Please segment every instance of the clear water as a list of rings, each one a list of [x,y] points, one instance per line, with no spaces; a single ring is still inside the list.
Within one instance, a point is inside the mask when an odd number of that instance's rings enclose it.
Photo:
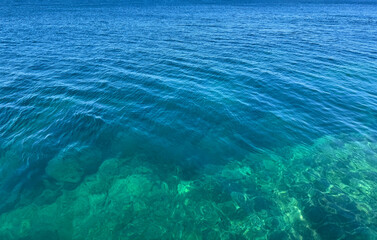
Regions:
[[[249,6],[112,7],[34,5],[0,6],[0,240],[125,239],[377,239],[377,4],[259,4]]]

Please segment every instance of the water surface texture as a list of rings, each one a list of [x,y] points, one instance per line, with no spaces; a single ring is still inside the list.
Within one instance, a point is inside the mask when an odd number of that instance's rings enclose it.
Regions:
[[[0,8],[0,240],[186,239],[190,240],[295,239],[377,239],[377,4],[257,4],[248,6],[212,6],[140,7],[24,5]]]

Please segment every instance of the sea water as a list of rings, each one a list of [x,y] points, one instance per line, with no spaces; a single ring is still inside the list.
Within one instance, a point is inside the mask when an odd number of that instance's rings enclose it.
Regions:
[[[0,6],[0,240],[163,239],[377,239],[377,4],[276,4],[157,6],[20,5]]]

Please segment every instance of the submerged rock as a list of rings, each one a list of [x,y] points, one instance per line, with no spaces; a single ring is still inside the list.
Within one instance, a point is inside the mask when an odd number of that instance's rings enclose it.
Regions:
[[[90,172],[96,164],[98,164],[99,160],[101,157],[99,152],[93,149],[87,148],[79,148],[72,146],[74,147],[68,147],[57,154],[54,158],[49,161],[45,170],[47,175],[52,178],[59,182],[68,183],[77,183],[81,181],[83,176],[86,172]]]
[[[47,238],[63,240],[100,239],[305,239],[373,239],[377,226],[375,222],[377,204],[375,200],[377,185],[374,180],[377,169],[366,160],[372,153],[364,154],[364,147],[358,147],[358,144],[331,144],[331,139],[325,138],[319,140],[311,146],[284,149],[282,156],[267,156],[263,154],[248,154],[244,159],[232,160],[227,164],[203,168],[188,181],[175,172],[166,172],[163,166],[147,163],[144,157],[135,156],[131,158],[112,158],[105,160],[94,174],[88,174],[83,161],[93,155],[74,150],[63,151],[48,163],[46,170],[47,176],[45,187],[31,204],[0,214],[0,240]],[[337,170],[346,170],[351,179],[344,182],[344,173]],[[67,183],[76,187],[66,188]],[[308,161],[312,163],[308,168]]]
[[[76,159],[63,156],[58,156],[49,161],[49,162],[46,168],[46,172],[48,176],[60,182],[75,183],[77,183],[81,180],[84,173],[83,169],[80,166]]]

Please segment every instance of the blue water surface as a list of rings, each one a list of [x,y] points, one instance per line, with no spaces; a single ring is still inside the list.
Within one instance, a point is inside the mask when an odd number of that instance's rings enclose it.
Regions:
[[[371,4],[255,4],[242,6],[218,5],[168,6],[2,5],[0,11],[0,239],[61,239],[351,239],[377,239],[377,5]]]

